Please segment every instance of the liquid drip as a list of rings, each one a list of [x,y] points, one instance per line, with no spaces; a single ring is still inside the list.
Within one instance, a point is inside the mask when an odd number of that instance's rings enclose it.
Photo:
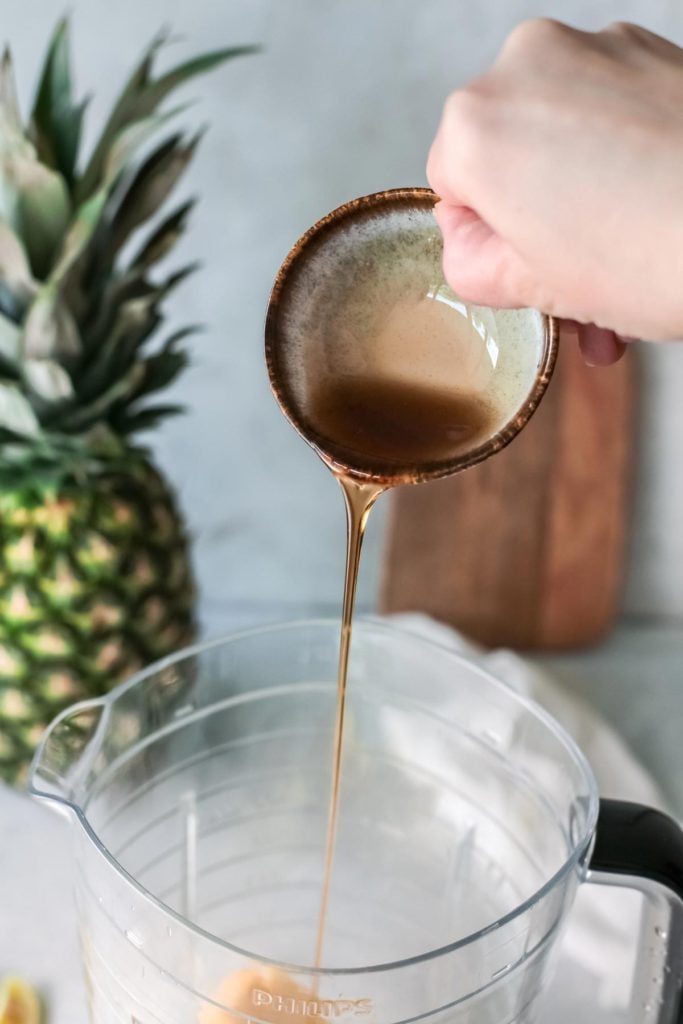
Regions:
[[[338,819],[349,655],[352,631],[352,622],[361,550],[367,521],[371,508],[384,487],[375,483],[361,483],[346,475],[337,475],[344,496],[346,512],[347,532],[346,563],[338,672],[331,786],[325,849],[325,858],[314,962],[316,968],[321,966],[329,903],[329,891],[333,867]]]

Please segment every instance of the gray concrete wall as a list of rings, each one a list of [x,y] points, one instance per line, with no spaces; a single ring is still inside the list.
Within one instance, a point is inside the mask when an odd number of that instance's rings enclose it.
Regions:
[[[184,120],[211,125],[186,187],[203,198],[178,259],[200,257],[206,268],[186,285],[168,310],[172,323],[202,320],[209,329],[195,344],[194,365],[172,396],[188,404],[190,415],[168,423],[153,444],[179,491],[193,531],[205,622],[218,629],[224,613],[258,618],[285,604],[294,616],[309,608],[335,609],[341,582],[343,522],[341,503],[329,475],[283,421],[268,392],[262,353],[263,320],[270,283],[291,242],[320,215],[354,195],[391,186],[423,183],[425,157],[446,93],[490,62],[507,32],[519,19],[541,13],[593,28],[617,19],[636,20],[683,43],[683,7],[678,0],[455,0],[112,0],[77,0],[71,5],[79,87],[97,92],[90,113],[91,124],[102,112],[140,49],[161,23],[171,24],[181,37],[163,60],[175,59],[217,45],[255,41],[263,43],[264,53],[226,67],[188,89],[199,100]],[[634,532],[626,604],[627,612],[683,618],[683,402],[683,344],[644,352],[645,377]],[[0,0],[0,33],[12,41],[25,101],[49,30],[64,6],[61,0]],[[360,593],[360,606],[373,605],[383,522],[381,512],[372,522]]]

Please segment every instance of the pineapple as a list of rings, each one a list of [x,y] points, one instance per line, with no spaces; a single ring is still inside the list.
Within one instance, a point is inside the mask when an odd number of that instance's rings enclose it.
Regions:
[[[84,107],[72,99],[68,22],[63,20],[52,36],[27,125],[22,125],[16,99],[11,58],[7,49],[0,64],[0,779],[19,782],[48,720],[73,701],[101,694],[130,673],[185,644],[193,636],[193,588],[186,535],[172,492],[135,436],[181,408],[149,398],[168,386],[187,365],[186,339],[196,328],[177,329],[151,349],[162,325],[164,298],[194,269],[191,265],[161,277],[156,266],[169,252],[185,228],[191,201],[165,213],[161,208],[189,162],[200,138],[174,132],[153,146],[152,137],[178,110],[159,111],[166,97],[184,81],[252,48],[242,47],[211,52],[155,77],[152,65],[166,37],[157,37],[143,54],[86,161],[80,158],[79,145]],[[137,229],[154,217],[146,238],[135,247]]]

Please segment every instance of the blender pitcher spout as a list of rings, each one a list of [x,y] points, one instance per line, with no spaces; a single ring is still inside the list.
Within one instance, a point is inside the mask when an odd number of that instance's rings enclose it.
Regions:
[[[55,810],[78,811],[83,789],[83,785],[89,774],[101,744],[108,708],[107,698],[94,698],[75,704],[61,713],[49,726],[35,755],[31,768],[28,787],[31,794],[51,802]]]

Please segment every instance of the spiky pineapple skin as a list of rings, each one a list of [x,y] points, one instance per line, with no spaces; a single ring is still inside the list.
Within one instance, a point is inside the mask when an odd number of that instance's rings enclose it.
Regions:
[[[33,753],[46,726],[55,715],[75,701],[101,695],[140,668],[186,645],[194,636],[193,606],[195,593],[186,535],[173,493],[161,474],[148,461],[138,460],[128,471],[95,477],[84,486],[38,486],[0,491],[0,778],[15,785],[25,777]]]

